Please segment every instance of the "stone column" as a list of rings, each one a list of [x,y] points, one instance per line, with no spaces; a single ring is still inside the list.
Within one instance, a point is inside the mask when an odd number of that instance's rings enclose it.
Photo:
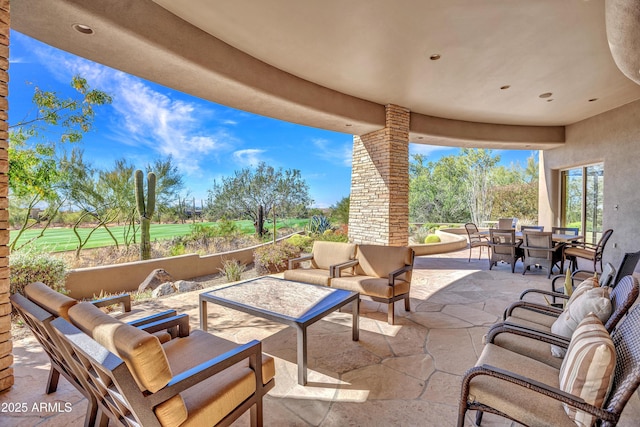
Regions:
[[[8,248],[9,238],[8,191],[8,100],[9,35],[10,23],[9,0],[0,0],[0,392],[9,388],[14,384],[12,345],[10,333],[11,325],[10,321],[11,311],[11,305],[9,299],[10,288],[9,283],[9,252]]]
[[[361,244],[375,244],[401,246],[408,244],[408,226],[409,154],[408,150],[409,136],[410,113],[408,109],[394,105],[386,105],[386,128],[363,135],[354,135],[349,221],[349,240]]]

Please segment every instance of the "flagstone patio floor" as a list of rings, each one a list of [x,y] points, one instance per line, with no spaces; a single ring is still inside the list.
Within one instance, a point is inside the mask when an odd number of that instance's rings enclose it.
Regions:
[[[265,426],[455,426],[461,375],[474,365],[482,349],[482,338],[488,327],[499,320],[505,307],[527,288],[550,288],[545,270],[536,270],[523,276],[521,263],[516,266],[516,274],[511,274],[508,264],[500,264],[489,272],[487,259],[467,261],[468,251],[464,250],[448,254],[417,257],[411,289],[411,313],[405,313],[402,303],[396,304],[396,325],[387,325],[386,305],[363,301],[361,305],[360,341],[351,341],[351,309],[331,314],[308,329],[309,383],[305,386],[297,385],[296,334],[292,328],[232,310],[209,304],[208,331],[241,344],[256,338],[263,342],[263,350],[276,359],[276,386],[265,399],[264,408]],[[62,377],[56,393],[44,395],[49,366],[48,360],[35,339],[28,337],[14,341],[15,386],[0,396],[0,426],[83,426],[87,401]],[[198,292],[190,292],[134,306],[141,316],[171,308],[189,314],[192,328],[199,328]],[[636,392],[626,408],[619,426],[635,426],[640,418],[640,400]],[[482,426],[511,426],[512,422],[486,414]],[[250,425],[246,413],[233,426]],[[466,425],[472,426],[475,412],[468,412]],[[16,408],[27,409],[19,413]]]

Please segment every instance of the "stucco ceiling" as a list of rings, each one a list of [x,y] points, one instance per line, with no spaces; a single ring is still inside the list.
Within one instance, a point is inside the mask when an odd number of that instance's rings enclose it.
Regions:
[[[175,0],[99,1],[61,0],[54,2],[34,0],[15,0],[11,2],[12,24],[17,30],[61,48],[105,64],[226,105],[303,124],[351,133],[364,133],[384,126],[384,104],[396,104],[412,110],[411,141],[470,146],[475,145],[541,148],[554,146],[563,141],[565,126],[639,99],[640,87],[619,72],[608,47],[603,0],[563,0],[516,1],[512,0],[334,0],[312,1],[286,0]],[[75,23],[89,26],[94,34],[83,34],[73,29]]]

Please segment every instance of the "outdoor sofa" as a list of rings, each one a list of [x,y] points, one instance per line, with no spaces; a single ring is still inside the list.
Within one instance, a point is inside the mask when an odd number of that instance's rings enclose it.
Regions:
[[[414,251],[408,247],[396,247],[392,246],[353,244],[337,242],[324,242],[316,241],[311,255],[290,260],[288,270],[284,272],[284,279],[315,284],[320,284],[346,290],[359,292],[361,298],[388,304],[388,324],[395,324],[394,307],[394,302],[404,300],[405,310],[410,312],[410,288],[414,258]],[[312,264],[306,268],[297,265],[308,259]]]

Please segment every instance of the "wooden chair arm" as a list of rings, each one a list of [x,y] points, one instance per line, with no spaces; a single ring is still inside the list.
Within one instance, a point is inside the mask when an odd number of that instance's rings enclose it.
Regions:
[[[313,259],[313,254],[308,254],[310,255],[306,255],[288,260],[288,268],[289,270],[293,270],[297,264],[301,263],[301,262]]]
[[[112,305],[118,304],[122,304],[122,308],[123,312],[131,312],[131,298],[129,294],[122,294],[120,295],[112,296],[104,298],[97,300],[90,301],[94,306],[99,307],[106,307]]]
[[[254,340],[246,344],[240,345],[233,349],[196,366],[182,373],[175,375],[164,388],[147,397],[151,405],[155,406],[167,400],[183,391],[240,362],[250,357],[250,364],[254,370],[256,379],[256,390],[263,387],[262,380],[262,354],[260,341]]]
[[[351,260],[343,263],[338,264],[330,266],[330,277],[333,278],[341,277],[341,271],[347,268],[353,267],[359,264],[359,260]]]
[[[400,275],[409,271],[412,271],[413,267],[412,265],[405,265],[405,266],[394,271],[389,274],[389,285],[392,286],[395,284],[395,279]]]
[[[536,312],[553,317],[558,317],[564,310],[551,306],[545,305],[524,301],[516,301],[507,307],[503,315],[503,320],[505,320],[512,315],[513,311],[517,308],[519,308]]]
[[[166,318],[142,325],[139,328],[149,333],[153,333],[173,328],[177,328],[177,337],[188,337],[190,332],[189,321],[189,317],[186,313],[168,318]],[[174,337],[173,333],[170,334]]]
[[[158,313],[142,318],[126,322],[132,326],[139,327],[159,320],[169,318],[177,315],[176,310],[169,310]]]
[[[491,365],[482,365],[471,368],[465,373],[462,386],[463,394],[463,402],[468,402],[469,383],[475,376],[486,375],[529,389],[534,392],[550,397],[575,408],[585,411],[605,421],[616,421],[617,417],[613,414],[605,410],[589,404],[580,398],[556,388],[543,383]]]
[[[508,322],[502,322],[492,326],[487,333],[486,338],[486,343],[494,343],[495,338],[502,333],[509,333],[529,338],[549,344],[558,346],[567,349],[571,340],[564,337],[550,332],[542,331],[524,326],[510,323]]]

